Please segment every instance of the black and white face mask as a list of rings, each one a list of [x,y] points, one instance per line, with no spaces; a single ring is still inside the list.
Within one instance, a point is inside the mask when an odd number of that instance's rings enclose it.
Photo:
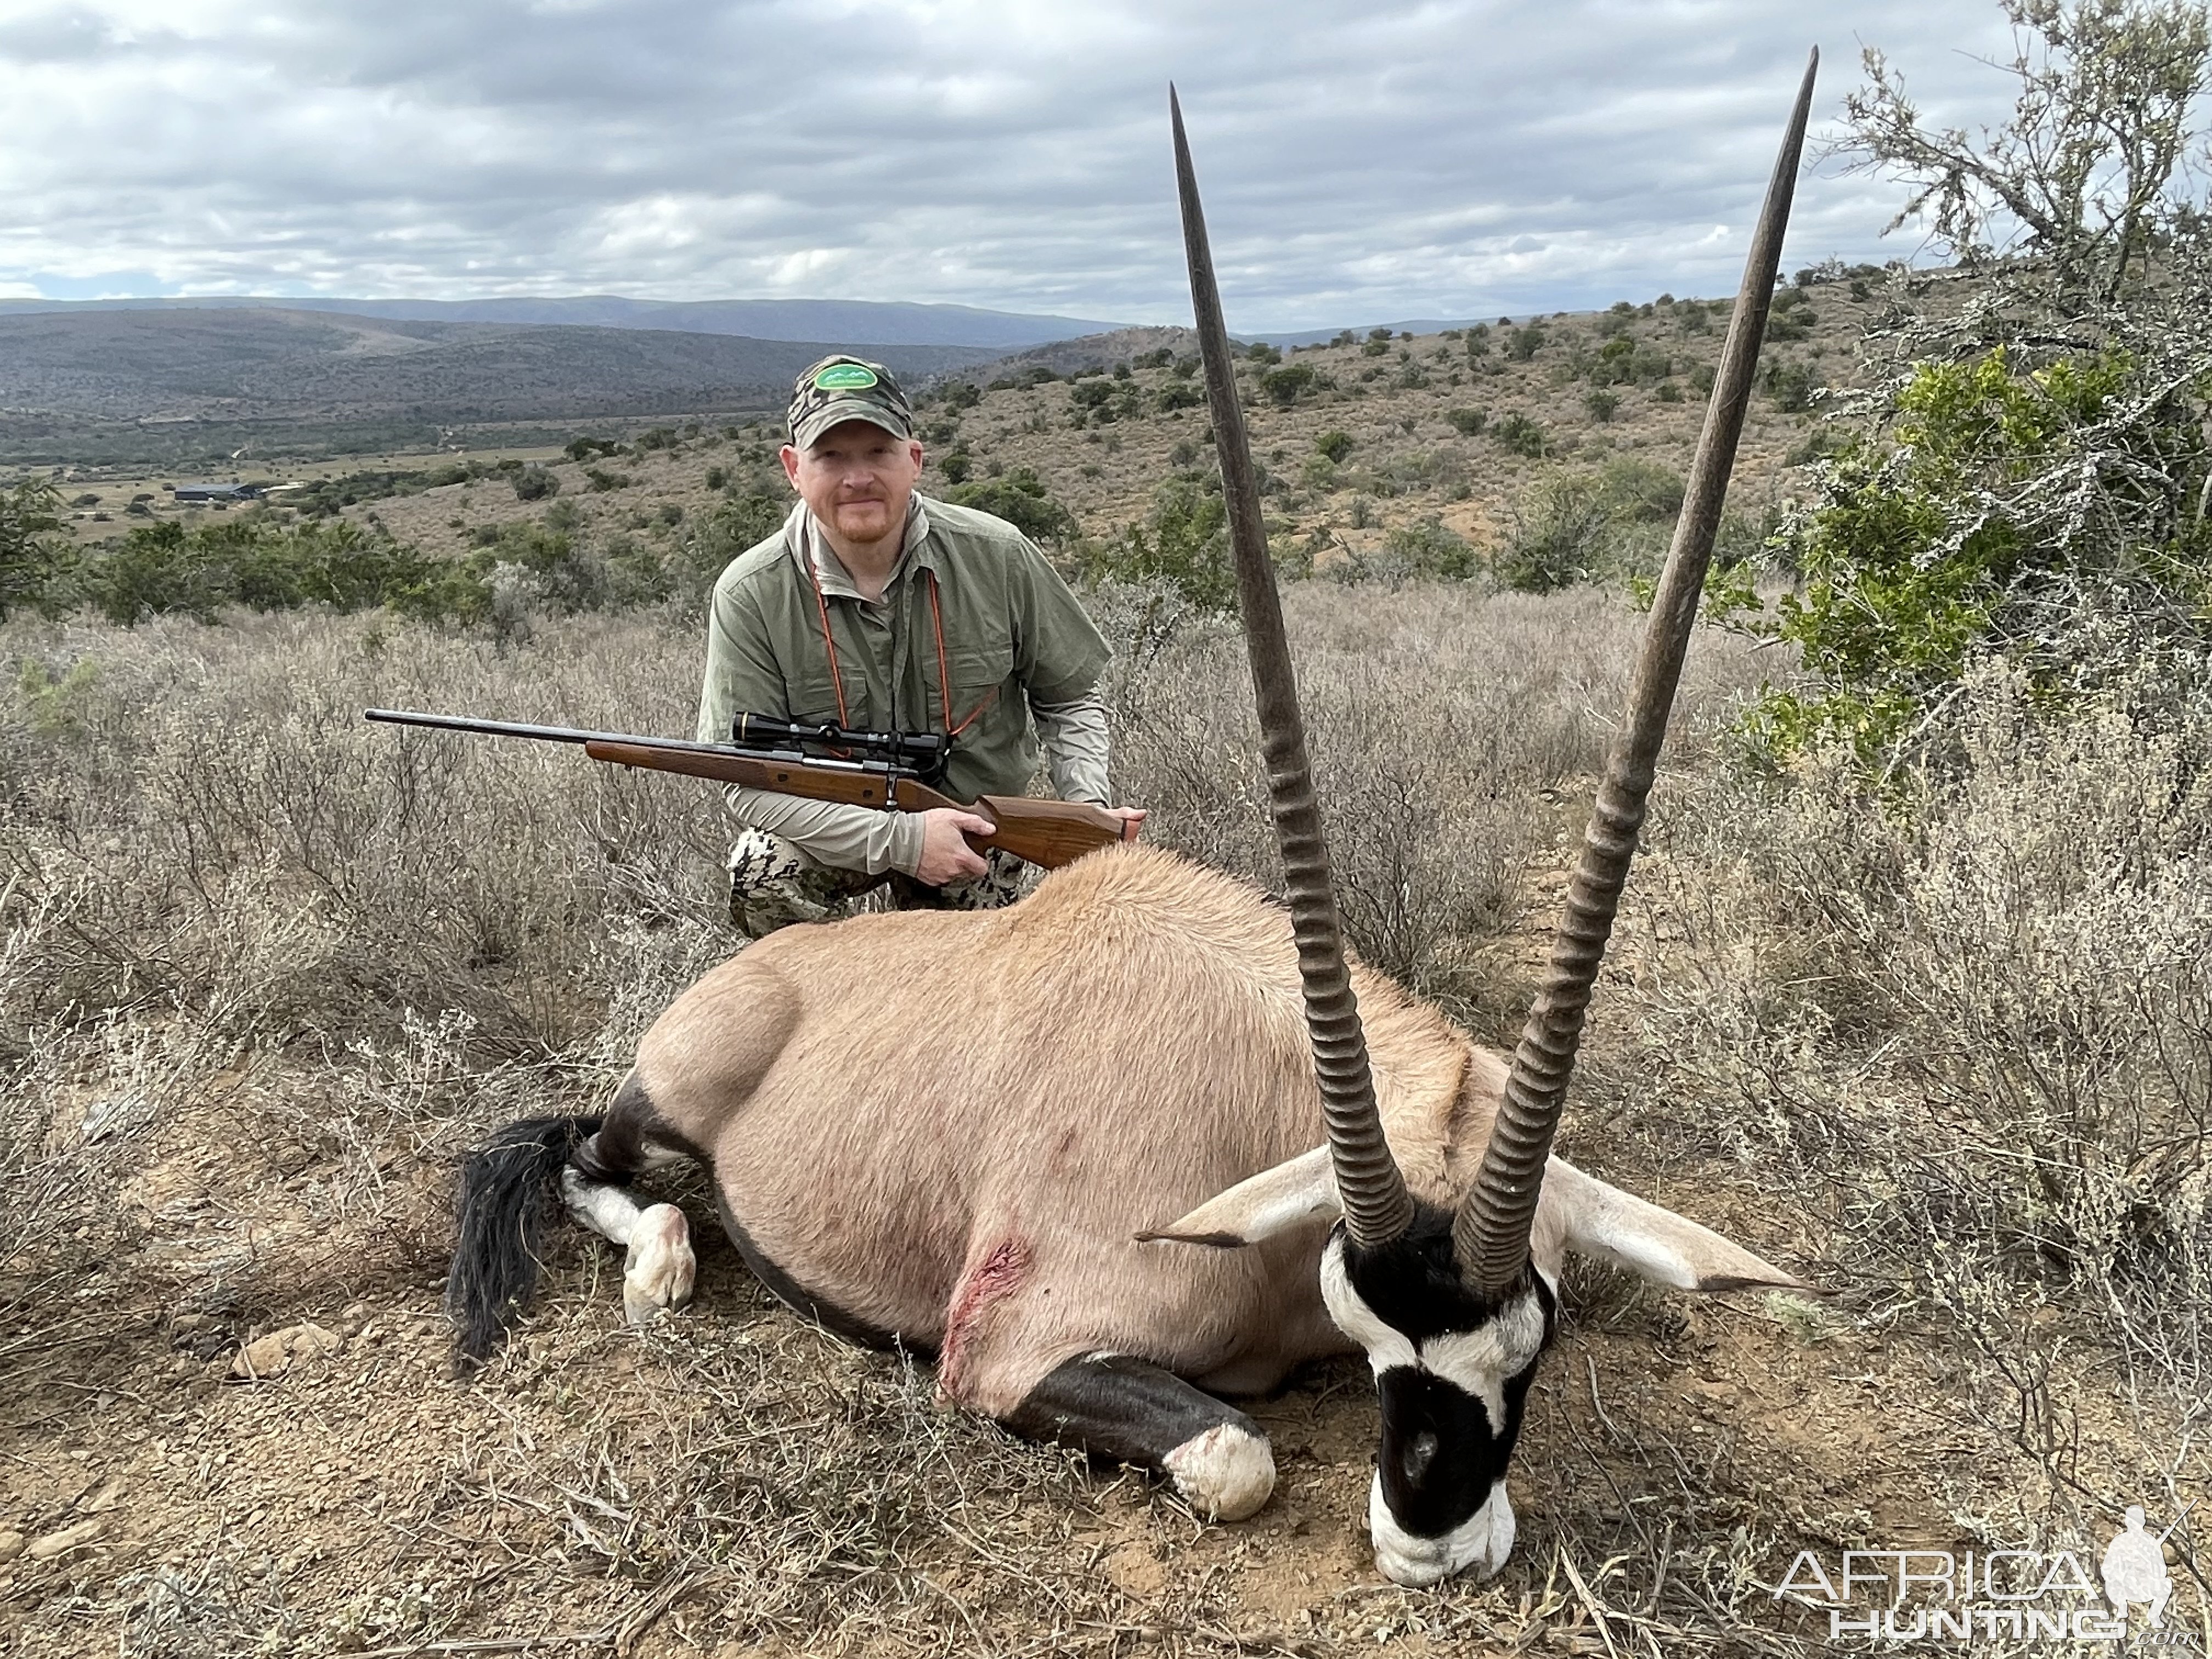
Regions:
[[[1515,1540],[1515,1520],[1504,1483],[1530,1382],[1557,1320],[1554,1289],[1541,1275],[1531,1274],[1530,1287],[1500,1306],[1485,1304],[1464,1288],[1452,1255],[1449,1215],[1431,1210],[1420,1216],[1404,1238],[1366,1251],[1350,1245],[1340,1228],[1332,1237],[1321,1261],[1321,1289],[1334,1322],[1365,1351],[1376,1381],[1382,1430],[1370,1503],[1370,1533],[1379,1571],[1401,1585],[1426,1585],[1466,1570],[1487,1577],[1504,1565]]]

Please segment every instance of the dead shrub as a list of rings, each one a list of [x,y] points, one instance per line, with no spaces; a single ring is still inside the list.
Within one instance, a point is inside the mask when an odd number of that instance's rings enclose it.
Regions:
[[[1643,619],[1593,589],[1555,596],[1481,595],[1459,583],[1413,583],[1397,589],[1293,584],[1284,597],[1342,910],[1356,947],[1370,963],[1466,1012],[1488,989],[1465,948],[1516,920],[1522,871],[1558,834],[1557,815],[1545,793],[1579,787],[1601,765]],[[1116,793],[1153,809],[1146,834],[1273,890],[1279,887],[1243,639],[1233,625],[1172,611],[1159,592],[1116,588],[1096,607],[1119,647],[1108,686],[1115,713]],[[1679,736],[1688,740],[1749,686],[1748,654],[1733,641],[1715,634],[1694,653],[1678,717]]]
[[[2212,832],[2212,778],[2195,760],[2212,731],[2212,706],[2181,730],[2132,719],[2124,692],[2072,714],[2046,711],[2016,675],[1992,665],[1978,670],[1944,712],[1917,768],[1876,781],[1844,752],[1814,754],[1782,783],[1714,780],[1673,802],[1642,924],[1659,940],[1634,998],[1641,1079],[1703,1103],[1750,1158],[1779,1161],[1808,1191],[1825,1194],[1848,1276],[1876,1306],[1934,1302],[2002,1381],[2008,1431],[2046,1459],[2063,1450],[2050,1392],[2052,1362],[2075,1321],[2100,1332],[2142,1380],[2161,1377],[2185,1420],[2205,1399],[2204,1311],[2212,1297],[2212,913],[2203,872]]]

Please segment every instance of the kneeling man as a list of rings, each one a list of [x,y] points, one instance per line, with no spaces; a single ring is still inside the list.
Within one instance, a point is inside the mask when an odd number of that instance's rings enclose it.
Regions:
[[[992,515],[917,495],[923,456],[908,400],[884,367],[841,355],[815,364],[797,380],[781,459],[799,501],[781,530],[732,562],[714,586],[697,736],[726,743],[738,713],[866,730],[942,734],[949,742],[944,792],[959,799],[1024,793],[1036,768],[1040,737],[1056,793],[1140,820],[1142,811],[1108,805],[1108,727],[1097,686],[1109,649],[1066,584],[1019,530]],[[979,855],[962,833],[988,831],[988,822],[966,811],[887,812],[732,787],[728,798],[745,828],[731,853],[732,920],[753,939],[793,921],[835,919],[879,886],[901,907],[981,908],[1008,903],[1018,891],[1020,861],[997,849]]]

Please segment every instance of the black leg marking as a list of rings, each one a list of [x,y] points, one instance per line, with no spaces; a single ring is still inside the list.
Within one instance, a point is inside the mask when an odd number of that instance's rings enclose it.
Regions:
[[[1066,1361],[1036,1386],[1017,1410],[1003,1419],[1008,1428],[1027,1438],[1074,1445],[1097,1455],[1160,1470],[1167,1454],[1216,1426],[1226,1425],[1261,1441],[1265,1433],[1252,1419],[1157,1365],[1131,1356],[1111,1355]]]
[[[703,1158],[700,1149],[662,1121],[642,1082],[633,1072],[620,1086],[598,1132],[579,1147],[570,1161],[584,1180],[597,1184],[626,1185],[645,1164],[647,1144],[672,1148],[695,1158]]]
[[[902,1349],[933,1360],[935,1347],[911,1340],[852,1316],[813,1295],[760,1250],[735,1216],[718,1182],[714,1185],[714,1199],[727,1235],[750,1270],[775,1297],[806,1318],[846,1340],[865,1347],[887,1351]]]

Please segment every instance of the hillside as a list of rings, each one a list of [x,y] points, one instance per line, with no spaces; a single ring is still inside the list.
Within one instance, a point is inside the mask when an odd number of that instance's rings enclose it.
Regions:
[[[45,414],[121,422],[234,418],[325,420],[400,414],[451,422],[778,406],[793,375],[834,345],[658,330],[370,319],[288,310],[47,313],[0,317],[0,404],[16,416]],[[865,349],[903,374],[919,376],[986,361],[994,354],[973,347],[872,345]]]
[[[114,311],[271,310],[324,313],[391,320],[581,325],[743,336],[764,341],[869,340],[888,346],[943,345],[1011,349],[1114,328],[1104,320],[998,311],[958,305],[805,300],[644,301],[614,295],[542,298],[506,297],[453,301],[403,299],[224,296],[69,301],[0,299],[0,316],[36,313],[72,315]]]
[[[1321,563],[1378,554],[1393,534],[1435,523],[1480,549],[1495,549],[1512,531],[1533,483],[1559,475],[1682,473],[1703,413],[1703,386],[1727,325],[1729,302],[1668,299],[1622,309],[1486,330],[1292,349],[1274,363],[1248,359],[1241,374],[1274,534],[1310,548]],[[1164,480],[1210,476],[1210,428],[1186,331],[1127,331],[1008,357],[971,378],[969,390],[925,394],[921,410],[929,493],[1027,469],[1091,538],[1110,538],[1146,519]],[[1833,284],[1788,291],[1765,352],[1765,386],[1748,415],[1731,507],[1755,520],[1819,439],[1813,386],[1855,374],[1860,339],[1877,301]],[[773,459],[781,427],[771,420],[639,453],[611,475],[628,483],[596,489],[581,465],[556,464],[563,519],[581,533],[678,535],[678,525],[736,495],[787,493]],[[349,508],[429,550],[460,552],[504,523],[541,519],[545,503],[521,503],[505,485],[486,480]]]

